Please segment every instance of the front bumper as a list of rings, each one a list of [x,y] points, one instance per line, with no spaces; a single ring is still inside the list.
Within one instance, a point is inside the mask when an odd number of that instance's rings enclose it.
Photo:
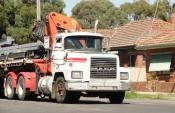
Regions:
[[[130,83],[128,82],[122,81],[118,82],[114,81],[116,82],[110,81],[105,81],[101,80],[103,81],[98,81],[82,82],[67,82],[66,85],[66,89],[69,91],[126,91],[130,90]]]

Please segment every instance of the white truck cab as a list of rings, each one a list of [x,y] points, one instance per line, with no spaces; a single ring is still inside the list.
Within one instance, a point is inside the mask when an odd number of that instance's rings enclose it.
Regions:
[[[74,32],[72,33],[64,33],[56,35],[55,42],[53,46],[53,49],[51,57],[52,57],[52,72],[53,78],[57,78],[55,76],[61,75],[64,80],[65,88],[66,91],[83,93],[85,97],[86,95],[104,97],[108,97],[111,102],[116,103],[120,103],[122,102],[124,98],[125,92],[126,91],[130,89],[130,73],[128,69],[123,67],[120,67],[119,64],[120,64],[118,55],[110,54],[107,53],[102,50],[102,44],[103,36],[97,33],[79,32]]]

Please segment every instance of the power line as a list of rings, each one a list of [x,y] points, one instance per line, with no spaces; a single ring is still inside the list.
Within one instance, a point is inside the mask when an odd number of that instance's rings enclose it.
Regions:
[[[159,0],[157,0],[156,8],[154,13],[153,20],[157,17],[156,16],[159,4]]]
[[[157,0],[156,8],[154,14],[153,19],[151,25],[150,32],[152,32],[153,27],[153,23],[156,17],[157,11],[158,11],[159,3],[160,0]]]

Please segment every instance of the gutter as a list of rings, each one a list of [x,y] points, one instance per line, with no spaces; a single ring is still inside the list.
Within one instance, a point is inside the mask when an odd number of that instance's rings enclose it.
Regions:
[[[145,46],[147,45],[143,46],[134,47],[136,48],[134,49],[141,50],[154,49],[168,48],[175,47],[175,43],[171,43],[173,44],[164,44],[150,45]]]

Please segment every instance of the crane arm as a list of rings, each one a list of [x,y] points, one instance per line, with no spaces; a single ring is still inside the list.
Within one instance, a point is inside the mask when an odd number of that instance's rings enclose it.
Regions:
[[[37,22],[34,26],[33,32],[34,36],[35,37],[43,42],[44,36],[49,36],[50,38],[50,46],[54,45],[53,44],[54,39],[56,34],[66,31],[80,31],[81,29],[81,28],[77,21],[74,19],[70,17],[66,16],[63,15],[55,12],[51,12],[49,13],[48,13],[46,22]]]

